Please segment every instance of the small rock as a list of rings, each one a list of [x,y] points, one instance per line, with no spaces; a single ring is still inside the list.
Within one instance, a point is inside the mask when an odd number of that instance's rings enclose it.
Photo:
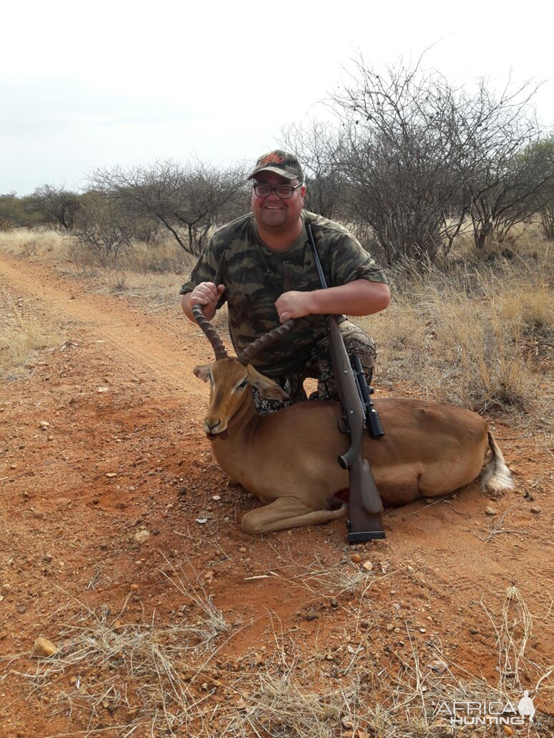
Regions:
[[[104,475],[108,478],[112,478],[117,477],[117,473],[112,472],[108,472]]]
[[[213,495],[212,498],[212,500],[216,501],[220,501],[221,497],[218,495]]]
[[[485,510],[485,514],[488,516],[495,516],[497,515],[497,511],[491,507],[489,505]]]
[[[428,503],[428,505],[433,503],[433,500],[430,498],[425,498],[425,500],[424,500],[427,505]]]
[[[27,609],[26,605],[21,605],[17,607],[17,610],[19,614],[22,614],[26,613]]]
[[[444,673],[448,667],[447,663],[442,660],[438,659],[429,663],[429,668],[434,671],[440,674]]]
[[[247,548],[243,546],[242,545],[239,549],[240,554],[241,553],[245,553],[247,552]]]
[[[506,725],[503,726],[503,731],[505,735],[512,736],[516,735],[515,734],[514,730],[510,726]]]
[[[235,700],[235,707],[239,710],[241,710],[246,709],[247,705],[245,701],[242,697],[240,697]]]
[[[363,567],[366,571],[370,571],[373,569],[373,565],[371,561],[370,562],[369,560],[364,562]]]
[[[334,597],[330,602],[331,608],[335,609],[338,608],[339,604],[337,600]]]
[[[359,564],[357,563],[361,563],[362,559],[361,555],[358,553],[354,553],[350,556],[350,560],[354,563]]]
[[[50,641],[44,638],[40,637],[35,641],[31,654],[32,657],[38,658],[42,658],[51,656],[56,653],[57,647]]]
[[[43,556],[43,560],[47,563],[51,563],[53,559],[52,555],[48,554],[46,554]]]
[[[139,589],[139,585],[135,583],[134,583],[130,585],[130,589],[133,591],[138,591]]]
[[[319,618],[319,616],[316,612],[312,610],[308,610],[305,614],[305,617],[304,615],[306,621],[312,621]]]
[[[476,628],[472,627],[470,627],[469,630],[470,634],[475,635],[479,632],[478,631]]]
[[[39,425],[40,429],[44,431],[45,430],[50,427],[50,423],[46,421],[43,420],[39,422]]]
[[[199,518],[195,519],[195,522],[199,524],[204,524],[208,522],[208,519],[206,518]]]
[[[539,514],[542,512],[540,507],[536,506],[532,506],[530,509],[531,512],[535,514]]]
[[[140,544],[144,543],[145,541],[149,539],[151,535],[149,531],[145,529],[140,529],[134,536],[134,540]]]
[[[422,633],[426,633],[426,629],[422,627],[419,627],[418,630]]]
[[[98,395],[99,394],[109,392],[109,387],[101,386],[103,387],[98,387],[96,391]]]

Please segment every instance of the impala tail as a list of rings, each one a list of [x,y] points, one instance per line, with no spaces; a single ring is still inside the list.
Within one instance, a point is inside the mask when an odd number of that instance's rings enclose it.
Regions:
[[[505,462],[503,455],[494,438],[491,432],[488,432],[489,448],[492,457],[483,469],[483,473],[481,481],[482,488],[494,493],[500,493],[507,490],[513,489],[514,485],[511,473]]]

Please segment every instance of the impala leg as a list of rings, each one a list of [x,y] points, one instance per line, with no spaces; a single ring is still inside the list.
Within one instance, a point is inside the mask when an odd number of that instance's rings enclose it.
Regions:
[[[335,510],[313,510],[296,497],[284,496],[267,505],[256,509],[244,515],[241,522],[241,528],[246,534],[255,535],[280,530],[310,525],[322,524],[346,516],[349,507],[345,504]]]

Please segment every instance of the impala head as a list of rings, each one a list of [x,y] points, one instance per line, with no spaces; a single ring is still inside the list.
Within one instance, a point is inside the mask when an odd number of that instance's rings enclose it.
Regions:
[[[272,380],[264,376],[251,366],[242,364],[238,359],[227,357],[206,365],[196,366],[193,371],[197,377],[210,384],[210,402],[207,415],[204,422],[204,429],[210,439],[225,432],[230,421],[245,403],[251,401],[251,387],[255,387],[264,398],[283,400],[288,398],[287,393]]]
[[[204,430],[211,439],[219,435],[223,438],[229,422],[246,402],[251,402],[252,387],[256,388],[265,399],[288,400],[288,395],[277,383],[261,374],[249,364],[254,355],[262,348],[267,346],[285,335],[294,326],[294,321],[290,320],[272,330],[252,343],[236,358],[229,357],[215,329],[204,316],[200,306],[194,304],[192,311],[199,326],[207,336],[215,352],[216,359],[213,363],[194,367],[193,372],[202,380],[210,383],[210,403],[207,416],[204,422]]]

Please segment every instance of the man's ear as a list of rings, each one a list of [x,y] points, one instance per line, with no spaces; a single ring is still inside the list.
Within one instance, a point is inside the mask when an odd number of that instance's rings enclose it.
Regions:
[[[193,367],[193,373],[198,377],[205,382],[207,382],[209,378],[210,374],[210,364],[205,365],[201,365]]]
[[[289,399],[289,395],[275,382],[267,377],[261,374],[251,366],[248,367],[249,379],[249,383],[258,390],[263,398],[284,401]]]

